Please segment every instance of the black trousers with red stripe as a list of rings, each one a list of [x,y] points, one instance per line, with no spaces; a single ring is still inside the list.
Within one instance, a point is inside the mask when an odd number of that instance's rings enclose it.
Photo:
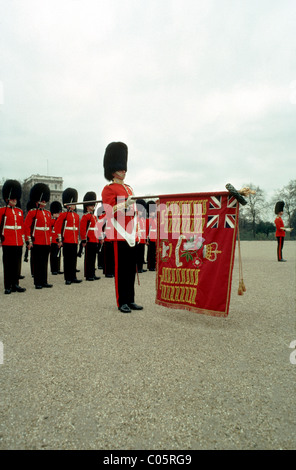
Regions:
[[[125,304],[129,304],[134,302],[135,292],[134,286],[135,282],[136,268],[136,246],[130,247],[127,242],[123,240],[124,241],[114,241],[115,278],[115,283],[117,306],[120,307]]]
[[[95,277],[95,263],[96,261],[98,244],[96,243],[91,242],[87,242],[85,248],[84,269],[84,275],[86,279],[93,278]]]
[[[60,271],[60,261],[61,257],[57,255],[59,255],[59,249],[57,243],[53,243],[51,244],[50,253],[50,263],[51,271],[52,273],[56,273]]]
[[[114,257],[114,250],[113,241],[104,241],[104,251],[103,256],[104,254],[103,272],[106,276],[110,275],[114,275],[114,269],[115,271],[114,262],[115,264]]]
[[[284,237],[276,237],[277,239],[278,244],[277,245],[277,257],[278,261],[282,260],[283,259],[282,254],[284,243]]]
[[[64,271],[64,277],[65,281],[72,281],[77,279],[76,275],[77,255],[77,244],[71,243],[63,243],[63,249]]]
[[[136,249],[137,263],[136,261],[138,271],[142,271],[143,270],[144,258],[145,248],[145,244],[143,243],[140,243],[136,244]]]
[[[155,270],[156,266],[156,242],[150,240],[148,246],[147,261],[147,265],[149,270]]]
[[[2,245],[3,255],[3,263],[4,285],[4,289],[10,289],[14,286],[19,284],[19,279],[21,267],[22,246],[12,246]]]
[[[33,261],[33,269],[34,281],[34,285],[43,286],[41,285],[47,284],[48,276],[48,261],[50,250],[50,245],[39,245],[35,244],[33,247],[34,252]]]

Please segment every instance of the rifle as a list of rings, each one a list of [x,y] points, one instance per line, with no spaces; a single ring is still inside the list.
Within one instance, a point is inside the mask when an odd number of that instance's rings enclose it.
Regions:
[[[82,240],[80,243],[79,250],[77,254],[77,256],[81,258],[81,255],[82,257],[84,246],[83,248]],[[90,219],[87,223],[86,237],[86,241],[87,241],[87,237],[91,221]]]
[[[82,244],[82,241],[81,241],[79,246],[79,250],[77,254],[77,257],[81,258],[82,254],[83,254],[83,250],[84,248]]]
[[[28,251],[28,246],[26,246],[26,248],[24,256],[24,262],[28,262],[28,255],[29,249]]]

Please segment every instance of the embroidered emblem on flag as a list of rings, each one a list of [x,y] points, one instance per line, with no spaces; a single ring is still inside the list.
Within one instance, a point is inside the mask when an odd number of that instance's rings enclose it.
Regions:
[[[160,196],[158,208],[157,254],[156,303],[165,307],[186,309],[199,313],[224,317],[228,315],[229,308],[237,229],[239,218],[239,205],[235,199],[227,193],[197,193],[188,195],[182,195]],[[179,220],[182,214],[182,219],[198,221],[190,226],[190,231],[182,230],[186,225]],[[202,208],[199,212],[195,211],[197,206]],[[180,229],[176,238],[176,228]]]
[[[207,219],[207,228],[219,228],[220,214],[222,218],[222,225],[224,221],[224,228],[234,228],[236,223],[235,218],[235,214],[230,213],[226,214],[224,212],[226,208],[231,210],[235,210],[237,206],[237,200],[232,196],[228,196],[227,199],[222,199],[222,196],[212,196],[209,200],[209,213]],[[213,214],[212,211],[215,211],[219,213]]]

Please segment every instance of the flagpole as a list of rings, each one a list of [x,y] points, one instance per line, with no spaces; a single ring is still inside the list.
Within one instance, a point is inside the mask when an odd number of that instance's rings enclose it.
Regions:
[[[243,190],[249,190],[252,194],[256,192],[254,191],[250,191],[249,188],[243,188],[242,192],[236,190],[231,184],[227,184],[226,186],[227,192],[231,194],[233,196],[243,205],[247,204],[247,202],[243,197],[243,195],[248,195],[247,191],[244,194]],[[132,196],[129,198],[133,200],[142,199],[158,199],[162,197],[168,198],[166,197],[186,196],[186,192],[185,194],[179,194],[181,195],[176,194],[162,195],[154,195],[136,196]],[[92,201],[73,202],[73,205],[89,204],[96,204],[104,202],[101,200],[90,200]],[[203,194],[201,193],[188,193],[188,197],[196,196],[198,194]],[[64,206],[70,205],[69,202],[68,204],[64,204]],[[218,191],[215,193],[220,193],[223,191]]]

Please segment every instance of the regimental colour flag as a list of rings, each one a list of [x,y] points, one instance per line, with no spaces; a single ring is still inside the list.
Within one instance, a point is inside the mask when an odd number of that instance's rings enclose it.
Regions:
[[[229,312],[231,286],[239,212],[239,203],[228,191],[218,193],[193,193],[195,194],[161,196],[158,205],[157,252],[156,303],[165,307],[192,310],[197,313],[226,317]]]

